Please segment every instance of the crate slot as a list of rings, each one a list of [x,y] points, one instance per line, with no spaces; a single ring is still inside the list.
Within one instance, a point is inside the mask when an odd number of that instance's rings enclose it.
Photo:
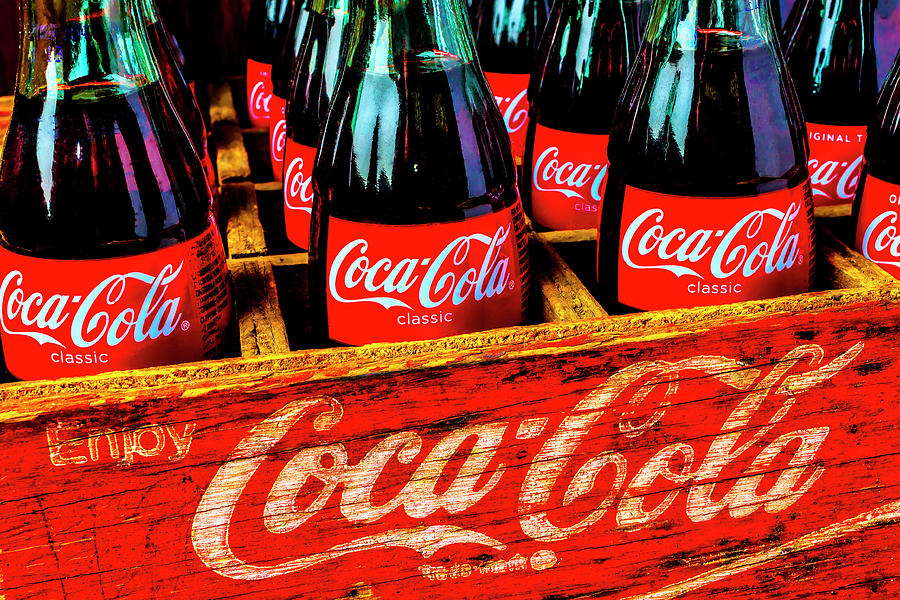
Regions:
[[[241,354],[244,358],[291,352],[290,347],[279,300],[273,268],[269,258],[260,258],[229,261],[228,265],[231,273],[234,298],[241,350]]]
[[[555,238],[542,233],[531,233],[531,266],[534,285],[539,293],[531,298],[540,298],[543,319],[547,323],[588,320],[606,317],[609,315],[597,301],[579,277],[559,254],[550,241]]]
[[[288,239],[285,227],[284,199],[281,183],[271,182],[267,184],[255,184],[259,215],[269,253],[274,256],[301,252],[301,250]]]
[[[845,232],[854,230],[852,220],[847,216],[838,221],[827,223],[817,221],[817,239],[819,250],[819,262],[817,269],[820,285],[825,289],[844,289],[869,288],[898,285],[898,282],[889,273],[846,244],[841,238],[848,239]]]
[[[223,203],[229,216],[226,231],[229,257],[233,259],[262,256],[268,255],[268,250],[260,219],[256,192],[253,184],[248,182],[223,185],[222,192]]]

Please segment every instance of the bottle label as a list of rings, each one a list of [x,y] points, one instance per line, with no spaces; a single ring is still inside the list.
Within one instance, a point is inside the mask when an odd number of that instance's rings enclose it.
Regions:
[[[270,143],[270,155],[274,178],[277,182],[283,178],[283,167],[286,138],[286,100],[273,94],[270,104],[270,117],[269,121]]]
[[[314,194],[312,183],[312,175],[317,149],[297,143],[289,138],[286,139],[284,178],[283,185],[284,189],[286,230],[289,240],[302,249],[308,249]]]
[[[270,103],[273,91],[271,76],[272,65],[261,63],[248,58],[247,65],[247,81],[248,113],[252,128],[264,128],[268,126]]]
[[[335,341],[356,345],[377,342],[392,342],[436,338],[520,324],[526,316],[529,286],[528,271],[528,240],[521,203],[517,202],[513,207],[460,222],[427,225],[393,226],[353,222],[331,217],[328,227],[326,282],[327,288],[326,302],[329,337]]]
[[[814,226],[813,207],[808,184],[751,197],[703,198],[668,195],[646,191],[628,186],[625,191],[620,234],[618,268],[618,300],[624,305],[643,310],[650,310],[720,304],[769,298],[806,292],[809,288],[814,266]]]
[[[532,192],[532,209],[534,220],[542,226],[557,230],[589,229],[597,228],[608,167],[607,153],[608,135],[580,134],[553,129],[536,124],[535,131],[531,188]]]
[[[201,360],[215,357],[222,347],[231,312],[228,276],[223,247],[215,222],[201,235],[185,243],[143,255],[121,258],[76,261],[32,258],[0,249],[0,321],[3,349],[9,371],[19,379],[51,379]]]
[[[864,160],[863,154],[866,140],[866,126],[838,126],[807,123],[810,148],[809,170],[814,202],[816,206],[828,206],[852,203],[855,197]]]
[[[868,175],[865,179],[856,234],[856,247],[865,257],[883,268],[896,278],[900,279],[900,226],[900,208],[900,185],[892,184]]]
[[[487,79],[500,110],[509,133],[512,147],[513,156],[517,164],[522,164],[525,150],[529,108],[527,93],[529,74],[485,73]]]

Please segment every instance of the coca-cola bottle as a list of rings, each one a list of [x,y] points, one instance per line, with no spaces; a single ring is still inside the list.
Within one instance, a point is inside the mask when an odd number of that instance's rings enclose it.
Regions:
[[[134,0],[20,0],[22,29],[20,66],[13,114],[0,165],[0,298],[3,348],[8,369],[15,376],[28,379],[83,375],[214,357],[219,352],[231,311],[224,249],[210,210],[210,194],[200,161],[167,96]]]
[[[316,202],[311,238],[311,286],[323,312],[329,338],[348,344],[426,339],[519,324],[525,316],[529,289],[527,235],[516,183],[516,172],[503,120],[478,63],[463,0],[351,0],[350,22],[355,24],[346,61],[322,136],[314,171]]]
[[[799,96],[809,135],[810,155],[809,169],[815,206],[828,206],[853,203],[862,166],[867,124],[871,118],[877,91],[877,75],[874,45],[874,0],[798,0],[791,11],[784,29],[783,45],[788,66]]]
[[[898,206],[900,202],[900,171],[897,167],[897,161],[900,154],[900,54],[897,54],[892,68],[878,99],[874,117],[868,128],[868,137],[865,149],[865,165],[854,208],[854,213],[857,219],[856,248],[870,260],[881,266],[895,277],[900,279],[900,236],[898,224]]]
[[[610,167],[600,223],[598,272],[601,290],[611,307],[644,310],[719,304],[804,292],[810,288],[814,259],[814,234],[804,127],[797,99],[780,52],[767,3],[742,0],[657,0],[651,14],[645,38],[614,119],[609,146]]]
[[[291,87],[291,78],[296,60],[301,50],[301,45],[308,14],[306,7],[307,0],[293,0],[284,36],[280,41],[280,49],[272,68],[272,99],[270,103],[269,136],[270,160],[272,165],[274,180],[282,181],[285,143],[286,110],[287,102]]]
[[[159,14],[154,0],[138,0],[137,5],[142,12],[151,48],[157,61],[164,85],[177,115],[183,124],[199,157],[215,203],[218,192],[218,184],[216,175],[208,148],[208,130],[195,94],[185,78],[171,36]]]
[[[191,15],[183,0],[157,0],[156,5],[161,18],[166,23],[166,30],[169,34],[172,45],[175,51],[179,67],[187,80],[193,85],[193,71],[189,70],[192,65],[189,65],[189,57],[191,50],[189,35]]]
[[[270,104],[272,95],[272,68],[281,48],[279,42],[284,39],[283,31],[289,26],[288,19],[293,0],[253,0],[250,9],[247,26],[247,91],[248,113],[251,125],[256,128],[268,128]]]
[[[536,51],[547,21],[549,10],[548,0],[473,0],[469,12],[479,59],[496,101],[500,109],[510,136],[514,158],[517,164],[522,165],[525,149],[529,106],[527,93],[530,75],[534,68]]]
[[[284,155],[284,189],[286,233],[289,240],[302,249],[308,249],[314,193],[312,182],[312,174],[318,142],[333,95],[342,64],[349,0],[310,0],[307,21],[301,45],[301,54],[296,62],[286,114],[286,141]]]
[[[783,22],[782,6],[790,0],[766,0],[770,3],[769,10],[772,17],[774,26],[776,31],[781,31]]]
[[[891,69],[896,52],[900,49],[900,0],[876,0],[876,13],[874,35],[876,50],[876,57],[879,89],[881,89]]]
[[[606,152],[612,119],[629,69],[639,48],[643,17],[649,13],[649,3],[636,0],[559,0],[547,28],[548,47],[534,73],[524,168],[523,193],[535,222],[543,227],[560,230],[596,228],[608,166]]]

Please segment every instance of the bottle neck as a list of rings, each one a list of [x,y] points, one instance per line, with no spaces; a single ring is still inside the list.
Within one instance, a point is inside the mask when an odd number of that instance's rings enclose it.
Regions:
[[[347,64],[354,69],[398,76],[412,64],[423,70],[439,70],[449,62],[467,64],[475,61],[474,43],[463,0],[350,0],[350,23],[353,31],[348,52]]]
[[[137,6],[141,13],[144,23],[149,26],[154,24],[160,21],[159,13],[155,4],[154,0],[137,0]]]
[[[350,0],[308,0],[306,10],[326,17],[343,16],[350,8]]]
[[[693,50],[699,47],[708,47],[710,36],[715,36],[717,45],[736,48],[756,46],[762,44],[775,45],[777,37],[768,0],[657,0],[653,5],[646,33],[646,41],[653,46],[684,50]]]
[[[21,33],[21,49],[17,93],[29,97],[43,94],[59,97],[98,97],[126,93],[140,86],[159,80],[159,72],[150,48],[144,24],[134,0],[19,0],[23,26]]]

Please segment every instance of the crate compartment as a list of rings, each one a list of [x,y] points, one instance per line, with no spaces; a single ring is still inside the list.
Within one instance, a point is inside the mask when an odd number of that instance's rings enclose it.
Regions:
[[[852,225],[843,213],[821,215],[818,292],[758,302],[607,317],[591,293],[594,249],[591,233],[533,233],[533,324],[432,341],[324,349],[308,336],[306,254],[293,252],[277,239],[278,185],[253,170],[253,138],[263,134],[241,128],[235,80],[208,87],[227,221],[226,234],[237,305],[236,328],[241,357],[70,380],[0,385],[0,447],[6,467],[0,482],[0,585],[6,598],[382,598],[540,598],[607,597],[622,600],[686,598],[885,598],[900,595],[900,569],[892,557],[900,548],[900,465],[894,402],[900,330],[900,291],[892,279],[845,245]],[[346,467],[340,482],[294,530],[287,526],[323,487],[304,488],[303,501],[278,505],[281,490],[337,467]]]

